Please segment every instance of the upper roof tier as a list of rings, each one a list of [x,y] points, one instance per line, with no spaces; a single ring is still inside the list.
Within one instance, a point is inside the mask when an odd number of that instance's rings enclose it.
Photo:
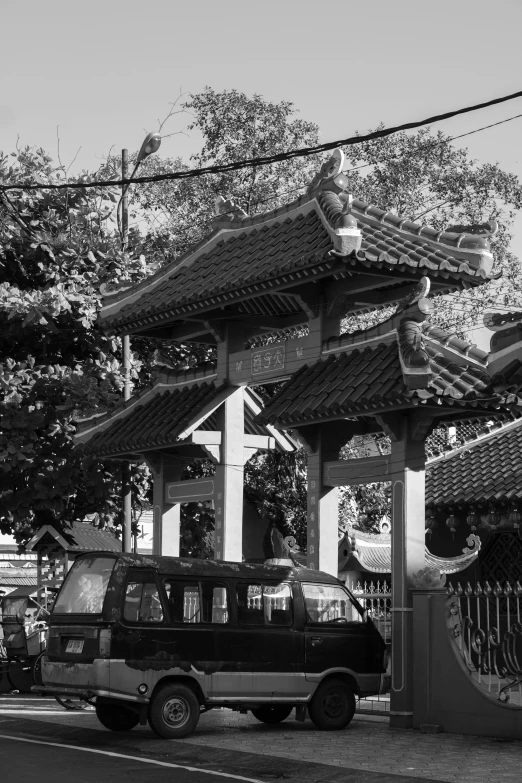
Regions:
[[[212,232],[183,255],[134,287],[118,291],[106,297],[100,316],[101,326],[114,333],[146,333],[200,318],[203,324],[215,317],[221,320],[230,316],[248,318],[268,316],[280,319],[280,325],[303,322],[309,317],[310,303],[318,300],[317,289],[310,289],[310,282],[331,283],[331,290],[322,288],[322,296],[339,297],[339,283],[344,279],[342,313],[366,311],[398,301],[402,297],[401,286],[429,275],[434,293],[445,293],[483,283],[492,277],[493,260],[488,238],[495,230],[494,224],[477,227],[456,226],[447,231],[438,231],[425,225],[407,220],[349,196],[345,189],[348,182],[344,175],[322,177],[318,175],[305,195],[286,205],[257,216],[248,216],[230,202],[221,201]],[[205,333],[200,331],[197,341],[204,341]]]

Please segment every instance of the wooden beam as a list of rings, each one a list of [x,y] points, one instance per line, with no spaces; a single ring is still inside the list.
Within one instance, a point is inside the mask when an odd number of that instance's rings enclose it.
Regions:
[[[275,438],[270,436],[254,435],[244,434],[244,447],[249,449],[260,450],[271,450],[275,448]]]
[[[321,351],[308,336],[268,345],[261,348],[256,347],[243,351],[229,354],[228,377],[233,385],[261,385],[265,383],[273,383],[287,378],[305,364],[313,363],[320,358]]]
[[[387,481],[391,481],[391,462],[389,454],[380,456],[325,462],[323,468],[323,485],[331,487],[354,485]]]
[[[222,439],[222,433],[219,431],[196,430],[190,434],[190,442],[200,445],[217,446],[221,445]]]

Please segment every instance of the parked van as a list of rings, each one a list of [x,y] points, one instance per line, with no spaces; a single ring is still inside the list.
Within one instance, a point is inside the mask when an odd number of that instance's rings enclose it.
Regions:
[[[95,701],[97,717],[106,728],[124,732],[147,722],[163,738],[180,738],[192,733],[202,712],[218,706],[248,712],[264,723],[277,723],[287,718],[295,706],[297,718],[304,719],[306,711],[318,729],[337,730],[346,727],[354,715],[355,697],[381,693],[385,676],[385,645],[380,634],[345,586],[331,575],[305,568],[99,552],[79,556],[65,579],[51,613],[47,654],[42,661],[43,692],[54,695],[71,695]]]

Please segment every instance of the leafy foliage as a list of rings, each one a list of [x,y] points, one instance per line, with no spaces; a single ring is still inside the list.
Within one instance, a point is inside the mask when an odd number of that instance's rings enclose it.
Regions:
[[[79,460],[73,451],[74,415],[110,407],[120,399],[122,384],[119,341],[104,335],[95,325],[101,298],[99,288],[102,283],[134,283],[147,273],[145,258],[137,246],[134,255],[123,254],[112,221],[117,194],[110,189],[97,190],[17,192],[2,198],[0,220],[0,262],[2,273],[0,288],[0,326],[3,336],[0,360],[2,401],[0,429],[0,529],[25,541],[39,525],[53,521],[56,526],[96,511],[102,523],[120,521],[119,467]],[[64,174],[42,150],[27,148],[0,158],[0,179],[3,183],[33,181],[47,183],[63,180]],[[133,375],[136,382],[140,382],[140,363],[136,360]]]

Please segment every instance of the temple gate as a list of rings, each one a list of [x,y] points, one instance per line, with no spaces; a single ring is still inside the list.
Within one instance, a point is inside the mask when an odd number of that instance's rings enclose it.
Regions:
[[[257,449],[290,449],[299,441],[308,451],[308,566],[337,574],[337,486],[341,483],[388,480],[392,482],[393,669],[391,707],[392,725],[411,726],[413,713],[412,650],[412,583],[425,566],[424,439],[438,423],[494,416],[507,409],[504,398],[492,389],[485,353],[428,323],[432,306],[427,294],[444,294],[478,285],[490,279],[493,260],[487,239],[496,226],[440,231],[401,218],[349,196],[341,151],[336,151],[312,182],[306,195],[268,213],[250,217],[228,200],[219,202],[212,232],[187,253],[135,287],[107,296],[99,322],[110,334],[133,334],[216,346],[216,363],[188,373],[161,371],[153,387],[104,416],[83,421],[77,437],[87,453],[113,459],[147,460],[154,471],[155,553],[179,554],[179,504],[190,499],[213,499],[216,515],[215,558],[241,560],[243,464]],[[391,440],[389,457],[339,462],[339,451],[353,436],[386,432]],[[217,463],[215,477],[187,483],[179,481],[182,460],[207,455]],[[397,311],[381,323],[361,331],[342,334],[342,318],[371,312],[393,305]],[[252,388],[282,381],[286,382],[265,409]],[[286,339],[286,327],[300,327],[302,336]]]

